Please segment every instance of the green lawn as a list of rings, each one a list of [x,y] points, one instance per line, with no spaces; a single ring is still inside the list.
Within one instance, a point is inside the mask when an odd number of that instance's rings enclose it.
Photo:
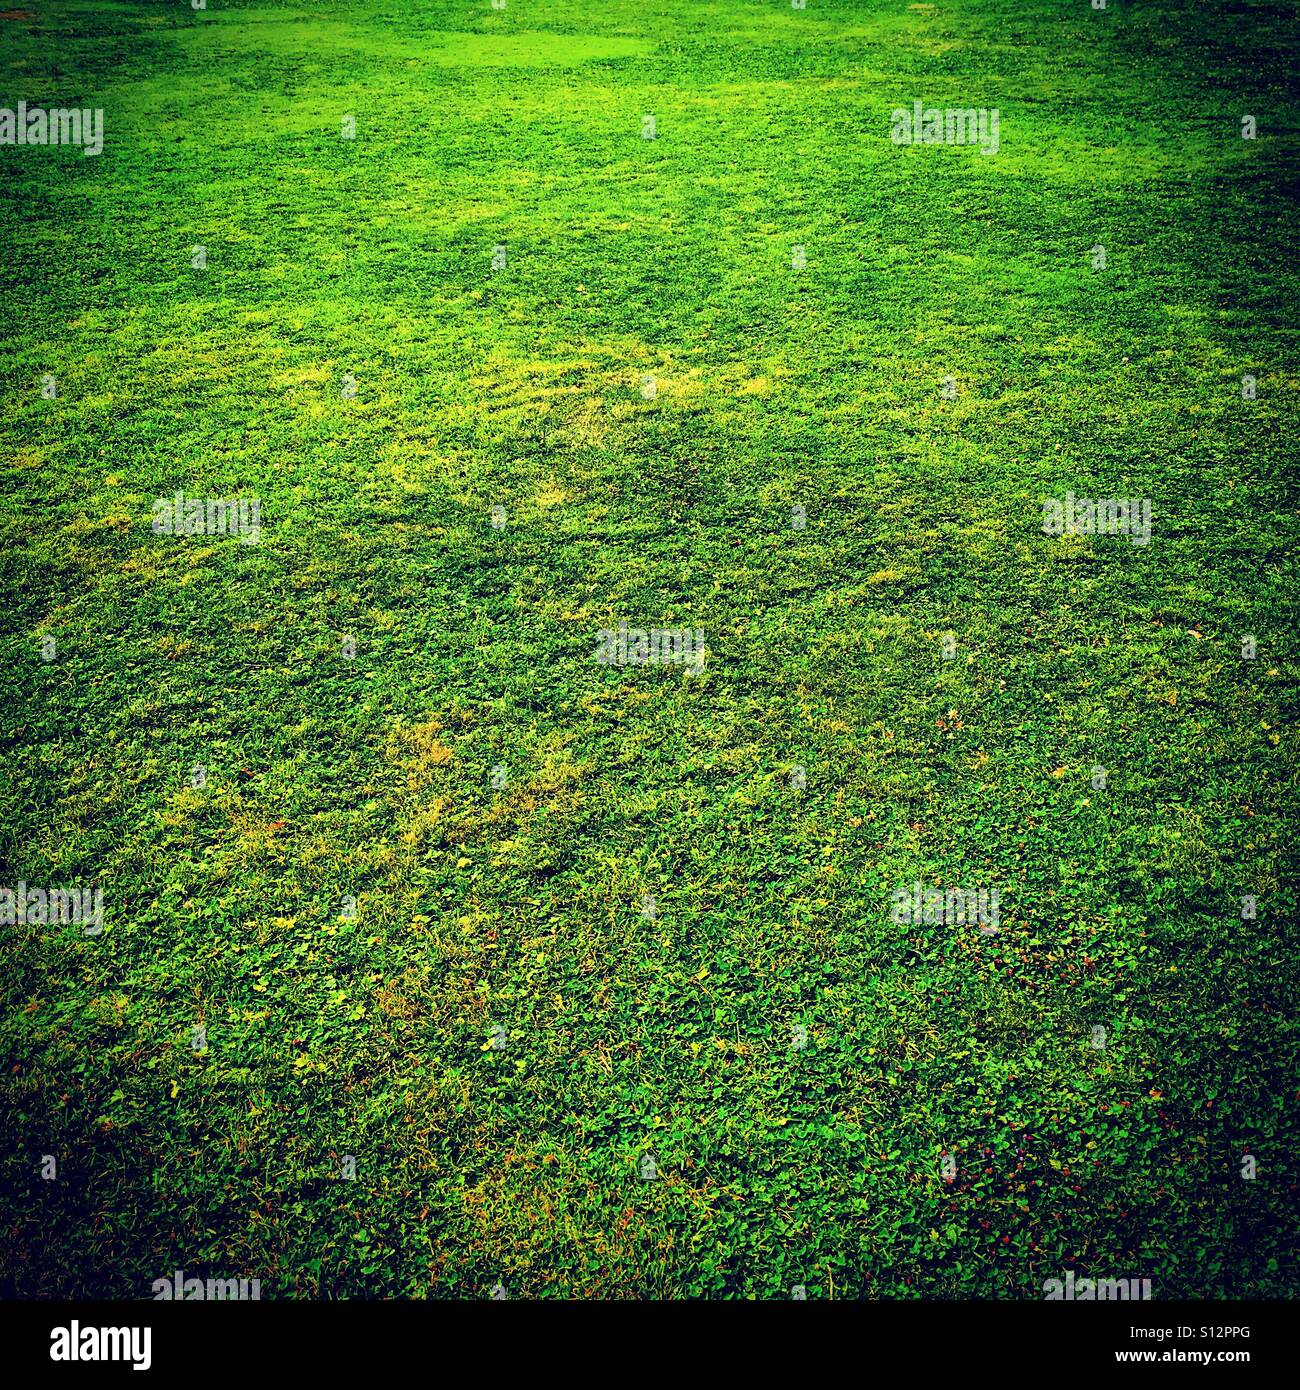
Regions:
[[[103,108],[104,150],[0,145],[0,509],[4,669],[0,885],[103,889],[103,933],[35,918],[0,927],[0,1292],[140,1298],[171,1274],[259,1277],[265,1297],[732,1297],[1040,1299],[1050,1278],[1149,1276],[1156,1298],[1300,1293],[1296,907],[1297,183],[1300,17],[1294,4],[1044,0],[656,0],[362,0],[341,4],[29,1],[0,18],[0,105]],[[892,142],[891,112],[914,106],[999,111],[998,150]],[[258,503],[260,537],[155,534],[154,501],[175,495]],[[1044,534],[1045,500],[1146,499],[1151,536]],[[703,666],[598,661],[601,629],[700,631]],[[996,891],[998,924],[895,921],[896,889]]]

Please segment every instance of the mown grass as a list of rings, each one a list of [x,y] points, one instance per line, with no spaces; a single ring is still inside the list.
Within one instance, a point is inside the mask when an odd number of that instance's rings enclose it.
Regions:
[[[1062,1273],[1151,1277],[1158,1296],[1277,1296],[1296,1292],[1295,621],[1296,14],[1292,5],[970,0],[956,4],[525,0],[347,5],[27,2],[33,17],[0,20],[0,101],[103,106],[105,152],[3,148],[3,884],[103,884],[106,928],[6,926],[1,1281],[10,1294],[140,1296],[171,1271],[261,1278],[266,1296],[733,1296],[1037,1298]],[[1000,108],[999,153],[890,144],[889,110],[912,103]],[[1002,928],[895,926],[889,894],[913,880],[999,888]],[[1064,493],[1153,499],[1153,540],[1043,535],[1041,502]],[[150,505],[175,493],[261,499],[262,540],[154,536]],[[705,631],[705,670],[599,665],[596,632],[618,623]]]

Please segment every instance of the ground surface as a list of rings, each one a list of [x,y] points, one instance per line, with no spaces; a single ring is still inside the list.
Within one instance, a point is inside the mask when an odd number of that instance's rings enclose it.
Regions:
[[[1296,1291],[1295,560],[1297,12],[1283,4],[900,3],[580,0],[302,4],[29,4],[0,20],[0,102],[104,107],[105,152],[2,147],[3,884],[103,886],[105,931],[25,923],[4,932],[2,1286],[13,1293],[142,1296],[171,1271],[261,1278],[264,1296],[579,1296],[1040,1297],[1047,1278],[1147,1276],[1164,1297]],[[914,102],[1000,110],[1000,150],[891,144],[890,110]],[[1041,505],[1064,494],[1151,499],[1152,540],[1043,534]],[[261,540],[154,535],[151,505],[174,494],[260,499]],[[894,924],[889,895],[913,882],[998,889],[1001,926]],[[703,631],[705,669],[597,663],[597,631],[618,624]]]

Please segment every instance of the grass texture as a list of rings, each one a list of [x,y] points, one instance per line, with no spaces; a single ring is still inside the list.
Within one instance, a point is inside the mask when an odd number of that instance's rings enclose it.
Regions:
[[[1157,1297],[1277,1297],[1297,1292],[1296,622],[1297,9],[1285,3],[817,0],[507,0],[136,3],[27,3],[0,19],[0,101],[104,109],[104,151],[0,146],[3,885],[101,886],[104,932],[27,920],[2,927],[0,1290],[24,1296],[148,1297],[155,1278],[257,1276],[267,1297],[789,1298],[1040,1298],[1049,1278],[1149,1276]],[[914,105],[999,110],[999,149],[893,143],[890,112]],[[259,500],[261,537],[156,535],[152,507],[175,495]],[[1044,534],[1045,498],[1148,498],[1152,536]],[[601,664],[597,633],[619,625],[701,631],[703,666]],[[912,884],[997,890],[999,926],[894,921],[892,894]]]

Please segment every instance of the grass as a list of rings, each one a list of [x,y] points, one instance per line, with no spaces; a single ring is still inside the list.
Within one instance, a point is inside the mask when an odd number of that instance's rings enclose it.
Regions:
[[[1157,1297],[1279,1297],[1297,1292],[1296,497],[1296,13],[1291,5],[968,0],[963,3],[557,0],[295,3],[27,3],[31,16],[0,19],[0,102],[103,107],[105,151],[1,147],[3,658],[2,884],[103,885],[105,932],[28,923],[4,927],[0,1285],[9,1295],[142,1297],[170,1274],[258,1277],[273,1297],[729,1297],[1040,1298],[1048,1278],[1149,1276]],[[888,113],[913,101],[1001,111],[1000,150],[892,145]],[[895,924],[890,895],[911,883],[997,888],[1001,929]],[[1152,540],[1043,534],[1044,497],[1151,498]],[[704,669],[597,663],[597,631],[619,624],[704,631]],[[258,497],[262,538],[154,535],[154,499]]]

